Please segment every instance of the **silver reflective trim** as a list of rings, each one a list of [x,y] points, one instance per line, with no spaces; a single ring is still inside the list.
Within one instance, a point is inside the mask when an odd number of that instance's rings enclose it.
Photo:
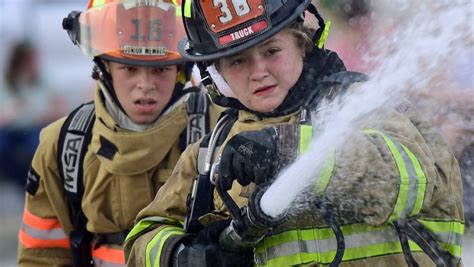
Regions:
[[[22,225],[22,230],[27,234],[32,237],[37,239],[48,240],[52,240],[69,239],[69,237],[67,236],[62,228],[57,228],[49,230],[42,230],[31,227],[25,224]]]
[[[199,148],[198,161],[198,172],[200,173],[204,173],[205,167],[206,157],[208,148],[207,147],[203,148],[201,147]]]
[[[91,112],[92,113],[93,113],[95,108],[93,103],[82,107],[74,116],[71,121],[71,123],[68,130],[73,130],[82,132],[86,132],[86,131],[90,124],[92,120]]]
[[[405,205],[403,210],[401,214],[398,214],[398,218],[406,218],[413,211],[417,197],[418,190],[418,182],[419,178],[416,173],[415,168],[412,162],[409,157],[400,143],[391,136],[384,132],[387,138],[391,140],[397,148],[403,159],[408,174],[409,182],[409,188]]]
[[[95,257],[93,257],[94,265],[96,267],[124,267],[127,265],[123,264],[119,264],[106,261],[103,260]]]
[[[150,252],[150,262],[153,267],[156,260],[160,245],[164,242],[163,238],[169,234],[170,232],[174,232],[177,230],[175,229],[166,229],[168,230],[161,231],[158,233],[160,236],[160,238],[156,241],[154,246]]]
[[[456,245],[462,245],[462,235],[457,233],[444,233],[446,232],[441,233],[437,232],[433,232],[432,230],[428,230],[432,233],[433,233],[436,238],[437,241],[440,242]]]
[[[312,240],[298,240],[286,243],[276,246],[267,248],[266,252],[256,254],[255,259],[258,264],[267,264],[268,261],[278,258],[294,255],[300,253],[322,253],[336,251],[337,247],[337,242],[335,238],[326,238],[328,239]],[[398,242],[399,240],[396,231],[390,227],[378,230],[350,235],[345,234],[345,240],[346,248],[362,248],[367,246],[376,245],[387,243]]]

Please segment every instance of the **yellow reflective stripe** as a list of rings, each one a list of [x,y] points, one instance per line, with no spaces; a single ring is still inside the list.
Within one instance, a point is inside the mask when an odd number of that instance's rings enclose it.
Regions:
[[[140,234],[151,226],[155,224],[157,224],[162,223],[160,224],[174,225],[179,227],[183,225],[185,223],[184,222],[166,218],[165,217],[155,216],[151,216],[142,219],[134,226],[127,236],[126,239],[127,240],[134,238],[135,236]]]
[[[414,167],[416,174],[418,178],[418,191],[416,197],[415,203],[412,211],[409,216],[414,216],[420,212],[424,201],[425,192],[426,188],[426,184],[427,182],[426,177],[418,160],[410,150],[402,144],[402,146],[406,153],[410,159]]]
[[[343,261],[348,261],[356,259],[379,256],[398,253],[403,253],[400,242],[398,241],[384,243],[384,244],[371,245],[363,247],[355,248],[350,248],[346,249],[344,254]],[[410,251],[415,252],[421,252],[422,250],[414,241],[409,240]]]
[[[158,232],[146,246],[146,267],[159,266],[160,261],[161,251],[165,242],[170,236],[175,235],[179,235],[184,233],[184,229],[174,226],[166,226]]]
[[[409,182],[407,169],[403,159],[400,153],[391,139],[381,132],[376,130],[370,129],[363,132],[370,134],[376,134],[382,136],[382,137],[389,148],[394,158],[399,171],[401,180],[400,185],[399,192],[394,210],[389,220],[393,221],[399,218],[403,211],[405,206],[406,201],[408,197],[408,188]]]
[[[182,17],[182,12],[181,7],[177,0],[172,0],[172,2],[175,6],[176,11],[174,12],[176,12],[176,16],[178,17]]]
[[[255,251],[255,256],[256,264],[260,266],[286,266],[310,263],[321,263],[326,264],[331,262],[335,255],[337,247],[337,242],[333,233],[329,227],[324,228],[304,229],[291,230],[273,236],[267,237],[259,243]],[[396,232],[391,226],[387,225],[377,227],[369,226],[365,224],[355,224],[353,225],[345,225],[341,227],[345,237],[346,248],[343,260],[351,260],[374,256],[379,256],[402,252],[398,236]],[[411,243],[411,251],[422,251],[415,243]]]
[[[319,196],[323,195],[328,185],[334,169],[335,158],[334,151],[332,151],[329,156],[325,161],[317,179],[315,185],[315,195]],[[299,127],[299,145],[298,149],[300,155],[307,152],[309,150],[309,146],[312,138],[313,133],[313,129],[312,125],[301,124]]]
[[[97,0],[93,1],[92,7],[97,8],[95,7],[99,7],[105,5],[106,0]]]
[[[333,150],[332,152],[327,159],[326,159],[322,169],[318,178],[316,181],[315,186],[315,195],[320,196],[324,195],[333,173],[335,165],[335,155]]]
[[[330,28],[331,26],[331,22],[329,21],[328,20],[325,24],[325,26],[320,38],[316,41],[315,46],[316,46],[320,49],[323,48],[324,45],[328,37]]]
[[[372,135],[380,135],[388,146],[394,158],[400,174],[400,187],[394,209],[389,219],[391,221],[397,220],[399,218],[404,218],[418,214],[422,207],[426,188],[426,177],[423,172],[420,163],[409,149],[391,136],[383,132],[372,129],[363,131],[366,133]]]
[[[131,239],[140,234],[154,224],[156,222],[140,220],[137,224],[136,224],[128,234],[125,240],[127,241],[127,240]]]
[[[333,260],[337,247],[337,242],[331,229],[327,226],[318,228],[306,229],[293,229],[271,236],[265,237],[257,246],[255,250],[255,258],[257,266],[286,266],[302,264],[315,263],[327,264]],[[348,261],[370,257],[388,255],[396,253],[403,253],[400,243],[398,235],[393,227],[386,225],[376,227],[363,224],[353,224],[340,226],[345,238],[345,251],[343,261]],[[455,256],[460,257],[461,253],[461,243],[464,226],[462,222],[458,221],[438,221],[423,219],[418,219],[422,224],[436,236],[438,242],[443,250],[447,251]],[[410,251],[423,251],[417,244],[409,239]]]
[[[311,125],[299,125],[300,132],[299,145],[299,154],[302,154],[308,151],[310,142],[311,141],[313,129]]]
[[[191,18],[191,0],[183,0],[184,2],[184,16],[188,18]]]
[[[464,223],[461,221],[450,221],[428,220],[418,219],[419,222],[431,232],[435,235],[438,242],[441,246],[442,249],[447,251],[451,254],[457,257],[460,257],[462,252],[462,237],[464,233]]]
[[[465,227],[463,222],[461,221],[448,221],[450,220],[442,221],[436,220],[416,219],[427,228],[434,232],[452,232],[460,234],[464,234],[464,231]]]

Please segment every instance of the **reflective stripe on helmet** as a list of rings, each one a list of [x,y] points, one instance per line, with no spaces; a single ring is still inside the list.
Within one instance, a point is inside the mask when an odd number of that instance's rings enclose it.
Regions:
[[[331,25],[331,23],[330,21],[326,21],[324,28],[319,39],[316,41],[315,46],[320,49],[322,49],[328,37]]]

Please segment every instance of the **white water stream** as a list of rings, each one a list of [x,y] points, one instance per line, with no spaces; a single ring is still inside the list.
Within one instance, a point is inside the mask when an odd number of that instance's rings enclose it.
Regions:
[[[271,216],[277,216],[297,203],[305,188],[315,183],[315,178],[320,171],[328,149],[340,146],[346,136],[351,130],[351,125],[354,119],[383,105],[388,101],[392,101],[404,94],[425,89],[435,81],[440,73],[457,71],[454,67],[456,61],[465,58],[473,51],[473,23],[474,1],[470,0],[458,1],[442,0],[436,1],[418,0],[414,1],[396,0],[386,4],[385,14],[379,9],[378,22],[388,26],[385,28],[391,32],[380,37],[380,32],[370,41],[375,50],[381,51],[377,57],[367,58],[378,63],[377,67],[369,73],[371,80],[363,84],[363,89],[349,96],[339,105],[333,104],[327,113],[323,130],[317,139],[312,140],[309,151],[298,158],[293,164],[283,171],[263,196],[261,202],[261,206],[264,212]]]

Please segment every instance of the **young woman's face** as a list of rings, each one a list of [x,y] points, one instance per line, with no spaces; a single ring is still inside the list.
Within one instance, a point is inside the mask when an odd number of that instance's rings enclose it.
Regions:
[[[109,61],[108,66],[112,79],[113,86],[118,99],[125,111],[132,121],[138,124],[146,124],[154,122],[161,113],[170,100],[174,90],[178,74],[177,66],[155,67],[142,67],[122,64]]]
[[[285,29],[271,38],[254,47],[232,56],[224,58],[219,61],[219,72],[224,78],[239,101],[249,109],[260,112],[269,112],[274,110],[283,102],[287,95],[290,88],[294,86],[300,76],[303,66],[304,49],[298,46],[296,38]]]

